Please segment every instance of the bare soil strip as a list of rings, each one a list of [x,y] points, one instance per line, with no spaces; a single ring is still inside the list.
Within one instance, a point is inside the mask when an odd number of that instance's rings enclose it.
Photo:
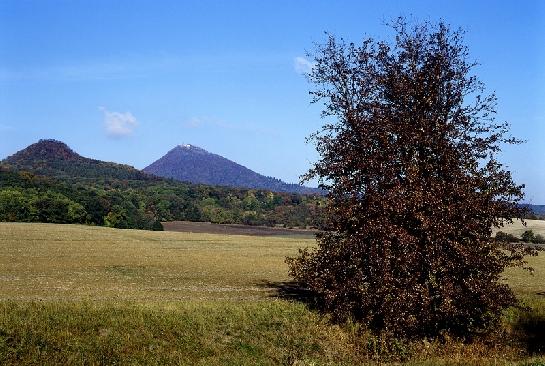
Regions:
[[[201,233],[232,235],[272,236],[292,236],[309,238],[313,238],[317,230],[307,229],[291,229],[271,227],[261,226],[255,226],[236,224],[215,224],[207,222],[172,221],[174,222],[162,222],[165,231]]]

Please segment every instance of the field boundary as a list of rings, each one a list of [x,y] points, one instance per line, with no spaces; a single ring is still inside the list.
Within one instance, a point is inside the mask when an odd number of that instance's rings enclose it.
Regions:
[[[162,222],[165,231],[201,233],[231,235],[271,236],[292,236],[309,238],[313,238],[318,230],[312,229],[292,229],[275,227],[246,225],[240,224],[217,224],[209,222],[170,221],[172,222]]]

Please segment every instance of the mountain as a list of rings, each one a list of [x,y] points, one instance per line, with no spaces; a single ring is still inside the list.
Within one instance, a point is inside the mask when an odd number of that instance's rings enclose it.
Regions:
[[[39,175],[52,176],[60,178],[68,178],[73,177],[82,178],[105,179],[138,180],[153,180],[155,178],[138,170],[131,166],[86,158],[81,156],[68,147],[65,143],[51,139],[43,139],[35,143],[3,160],[2,163],[6,164],[20,170],[27,170]]]
[[[319,227],[322,217],[323,197],[316,195],[304,195],[290,193],[186,183],[162,178],[142,172],[130,166],[106,162],[82,157],[58,140],[40,140],[0,162],[0,221],[46,222],[61,223],[81,223],[114,227],[157,230],[161,228],[160,221],[203,221],[217,223],[301,227]]]
[[[536,215],[545,215],[545,205],[531,205],[530,204],[531,208]]]
[[[533,212],[532,213],[538,216],[545,216],[545,205],[540,205],[526,204],[521,205],[525,207],[526,207]]]
[[[199,147],[192,145],[178,145],[154,163],[143,169],[144,172],[167,178],[194,183],[223,186],[270,190],[276,192],[286,192],[308,194],[322,194],[322,190],[284,182],[276,178],[264,176],[219,155],[211,153]]]

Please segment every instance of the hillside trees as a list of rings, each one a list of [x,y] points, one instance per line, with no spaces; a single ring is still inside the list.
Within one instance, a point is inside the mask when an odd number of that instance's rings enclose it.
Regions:
[[[308,76],[315,89],[311,92],[314,102],[324,102],[323,117],[328,119],[322,130],[311,136],[321,157],[304,178],[319,178],[323,187],[329,191],[324,232],[317,237],[318,248],[302,250],[299,256],[287,260],[293,277],[315,293],[322,308],[339,320],[352,319],[364,323],[373,331],[402,336],[435,336],[444,332],[464,336],[486,331],[497,324],[502,310],[516,303],[515,295],[500,278],[505,267],[521,264],[525,249],[513,246],[506,252],[491,237],[491,228],[524,214],[518,203],[523,196],[522,189],[496,159],[502,143],[518,143],[507,135],[509,125],[495,121],[496,98],[494,94],[484,95],[484,86],[473,73],[475,63],[469,61],[461,30],[452,31],[445,23],[408,25],[403,18],[392,23],[395,39],[392,43],[367,38],[358,46],[330,36],[325,44],[318,45],[314,54],[315,65]]]
[[[14,188],[0,189],[0,221],[32,221],[58,223],[86,223],[87,213],[84,207],[80,204],[71,200],[63,195],[59,193],[48,191],[44,192],[40,192],[34,189],[26,190]]]
[[[86,174],[81,177],[46,177],[0,165],[0,221],[15,221],[73,223],[82,223],[96,225],[104,225],[117,228],[130,228],[154,230],[160,229],[160,221],[186,220],[191,221],[210,221],[216,223],[244,223],[256,225],[317,226],[323,197],[254,190],[196,185],[164,180],[121,180],[113,178],[102,177],[90,179]]]

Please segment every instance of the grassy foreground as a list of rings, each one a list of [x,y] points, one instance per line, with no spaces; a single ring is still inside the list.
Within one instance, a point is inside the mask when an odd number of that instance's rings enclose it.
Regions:
[[[277,298],[275,288],[288,280],[284,258],[296,252],[299,247],[312,245],[313,241],[305,239],[139,231],[68,225],[0,223],[0,364],[162,364],[230,365],[279,364],[296,365],[401,363],[411,365],[545,365],[545,255],[531,258],[530,263],[536,270],[534,276],[517,269],[507,271],[508,280],[531,309],[528,313],[514,309],[505,314],[505,332],[470,344],[448,339],[430,342],[389,342],[370,336],[353,324],[332,325],[302,304]]]
[[[119,230],[102,227],[67,225],[12,223],[0,223],[0,264],[1,268],[0,297],[5,299],[22,300],[125,300],[161,302],[171,300],[200,299],[237,299],[246,300],[267,298],[271,290],[265,284],[289,280],[284,262],[285,256],[296,253],[298,247],[312,245],[312,240],[270,237],[230,236],[224,235],[128,230]]]

